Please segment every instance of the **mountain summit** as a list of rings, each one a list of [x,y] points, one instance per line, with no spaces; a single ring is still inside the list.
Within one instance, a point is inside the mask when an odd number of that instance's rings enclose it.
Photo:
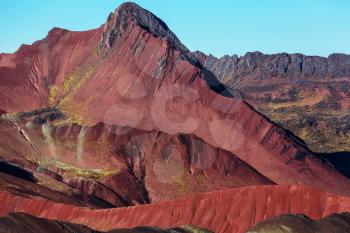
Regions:
[[[188,52],[188,50],[180,41],[176,36],[168,27],[163,21],[147,10],[132,2],[127,2],[119,6],[115,11],[109,15],[105,24],[104,29],[102,41],[102,47],[109,49],[113,44],[116,39],[120,37],[120,35],[123,31],[127,25],[137,25],[143,28],[156,37],[161,37],[167,40],[177,49],[184,52]]]

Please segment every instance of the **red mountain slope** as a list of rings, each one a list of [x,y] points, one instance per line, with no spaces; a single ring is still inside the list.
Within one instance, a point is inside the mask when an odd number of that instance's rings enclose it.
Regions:
[[[241,232],[259,221],[284,213],[303,213],[318,219],[326,214],[350,210],[349,197],[324,192],[319,189],[350,196],[350,181],[329,165],[319,161],[303,142],[256,111],[244,101],[232,98],[211,72],[201,66],[162,21],[149,12],[132,3],[125,3],[109,16],[106,23],[97,29],[84,32],[72,32],[57,28],[50,31],[46,38],[29,46],[23,46],[14,54],[1,54],[0,59],[0,108],[7,112],[0,121],[3,130],[0,133],[2,167],[0,189],[29,199],[2,192],[0,199],[6,204],[0,205],[0,211],[3,215],[13,211],[23,211],[36,216],[79,223],[102,230],[143,225],[153,225],[168,227],[189,224],[206,228],[219,232]],[[109,207],[139,205],[134,207],[104,210],[92,210],[74,206]],[[279,184],[268,186],[258,186],[236,189],[231,187],[261,184]],[[205,193],[184,197],[196,193],[230,188],[226,191]],[[59,204],[46,199],[69,204]],[[140,204],[162,202],[150,205]]]
[[[166,228],[175,226],[190,225],[206,228],[218,233],[240,233],[259,222],[277,215],[302,213],[314,219],[322,218],[332,213],[350,211],[350,198],[328,193],[309,187],[295,185],[289,186],[278,185],[280,186],[262,186],[239,188],[225,191],[197,194],[193,196],[173,201],[156,204],[104,210],[92,210],[60,204],[44,200],[17,197],[7,193],[1,193],[0,198],[8,205],[0,205],[1,216],[14,211],[26,213],[41,217],[82,224],[98,230],[107,230],[115,228],[128,228],[138,226],[158,226]]]
[[[106,24],[95,30],[84,32],[71,32],[60,29],[53,29],[46,38],[30,46],[22,46],[14,55],[2,55],[0,72],[2,87],[0,107],[8,111],[19,111],[51,105],[57,107],[67,115],[71,122],[87,125],[94,125],[100,122],[110,125],[127,126],[148,131],[157,130],[170,134],[193,134],[212,146],[224,149],[236,155],[270,180],[279,184],[291,184],[296,183],[310,185],[341,193],[349,193],[350,182],[334,170],[320,162],[289,134],[256,112],[243,101],[225,97],[213,91],[218,90],[219,86],[214,86],[210,73],[194,65],[195,61],[187,57],[188,51],[178,40],[162,21],[147,11],[130,2],[122,5],[108,17]]]
[[[228,151],[208,145],[200,139],[193,135],[170,135],[157,131],[145,131],[115,126],[111,127],[101,123],[92,127],[83,127],[76,125],[53,125],[65,119],[58,118],[54,122],[36,123],[57,117],[60,113],[51,109],[35,112],[23,113],[12,116],[5,115],[13,121],[0,119],[0,143],[1,147],[0,158],[4,163],[0,163],[0,189],[17,194],[31,196],[42,196],[55,201],[72,204],[72,199],[76,200],[73,204],[94,207],[113,207],[134,205],[173,199],[195,193],[249,185],[274,184],[250,166]],[[33,175],[34,179],[27,179]],[[121,136],[118,132],[124,132]],[[64,199],[62,194],[67,195]]]

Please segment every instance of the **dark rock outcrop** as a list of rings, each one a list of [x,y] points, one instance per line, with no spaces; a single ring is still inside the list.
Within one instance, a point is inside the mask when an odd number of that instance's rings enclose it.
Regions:
[[[271,219],[263,221],[252,228],[245,233],[249,233],[306,233],[341,233],[350,232],[350,213],[344,213],[330,215],[326,217],[319,220],[313,220],[304,215],[287,215],[277,216]]]
[[[249,52],[240,58],[236,55],[230,56],[227,55],[220,58],[217,58],[211,55],[206,55],[200,52],[195,52],[191,54],[200,61],[201,61],[204,66],[210,70],[219,78],[224,80],[230,78],[231,80],[226,84],[231,87],[234,87],[239,78],[243,78],[247,76],[262,80],[266,79],[270,77],[279,76],[283,79],[283,76],[290,77],[296,80],[312,76],[322,78],[329,77],[333,78],[350,77],[350,55],[342,54],[331,54],[328,58],[316,56],[308,56],[301,54],[290,54],[284,53],[269,55],[258,52]]]
[[[128,26],[136,25],[141,27],[156,37],[162,37],[174,46],[174,48],[179,50],[185,53],[189,52],[188,50],[162,20],[150,12],[140,7],[136,4],[131,2],[127,2],[119,6],[114,13],[112,13],[108,16],[101,41],[101,48],[109,49],[112,47],[115,40],[120,37],[120,35],[124,30]]]
[[[212,233],[211,231],[190,226],[177,227],[170,229],[163,229],[156,227],[137,227],[133,229],[114,229],[107,232],[97,231],[82,225],[65,222],[61,221],[57,221],[40,218],[26,214],[20,213],[11,213],[6,216],[0,217],[0,233]]]

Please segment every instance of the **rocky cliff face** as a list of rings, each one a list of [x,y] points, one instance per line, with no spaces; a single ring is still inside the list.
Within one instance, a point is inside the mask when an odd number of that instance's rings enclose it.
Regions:
[[[116,40],[119,39],[125,28],[131,25],[140,27],[147,31],[156,37],[160,37],[164,38],[173,45],[175,49],[179,50],[185,53],[189,52],[187,48],[183,45],[172,31],[168,27],[163,21],[154,15],[150,12],[132,3],[124,3],[113,13],[108,16],[107,21],[104,26],[104,30],[103,35],[101,41],[101,47],[107,50],[111,48]]]
[[[350,127],[348,123],[349,116],[350,96],[349,90],[350,84],[349,80],[350,74],[350,56],[343,54],[332,54],[328,58],[298,54],[283,54],[266,55],[259,52],[249,53],[242,57],[234,56],[226,56],[218,58],[198,52],[192,55],[200,61],[202,65],[213,72],[222,83],[230,87],[232,92],[236,97],[245,99],[257,109],[284,127],[289,129],[304,140],[312,150],[324,153],[346,151],[350,151],[349,142]]]
[[[235,87],[236,83],[239,87],[238,79],[249,75],[251,78],[263,80],[276,76],[287,76],[284,78],[292,78],[296,81],[306,77],[333,78],[342,78],[350,76],[350,55],[342,54],[332,54],[328,57],[308,56],[301,54],[290,54],[284,53],[269,55],[258,52],[251,52],[247,53],[242,57],[238,57],[237,55],[229,56],[227,55],[220,58],[217,58],[211,55],[208,56],[200,52],[196,52],[192,54],[203,63],[203,65],[214,72],[219,78],[224,80],[231,87]]]

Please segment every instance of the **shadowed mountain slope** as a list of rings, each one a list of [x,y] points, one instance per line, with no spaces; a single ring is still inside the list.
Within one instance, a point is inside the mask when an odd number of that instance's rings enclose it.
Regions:
[[[74,224],[60,221],[56,221],[40,218],[25,214],[21,213],[13,213],[6,216],[0,217],[0,233],[63,233],[129,233],[212,233],[211,231],[190,226],[186,226],[173,228],[168,230],[155,227],[139,227],[132,229],[117,229],[111,230],[107,232],[102,232],[94,230],[82,225]]]

